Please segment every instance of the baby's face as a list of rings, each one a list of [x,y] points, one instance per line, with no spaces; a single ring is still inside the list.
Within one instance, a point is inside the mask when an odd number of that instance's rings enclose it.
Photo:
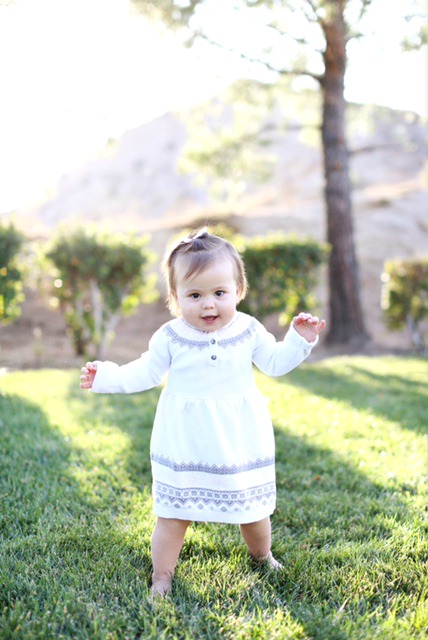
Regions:
[[[232,261],[225,256],[211,264],[203,271],[190,278],[184,278],[187,268],[185,260],[177,260],[175,267],[176,297],[182,316],[189,324],[198,329],[208,332],[216,331],[225,326],[233,319],[238,301],[238,287]]]

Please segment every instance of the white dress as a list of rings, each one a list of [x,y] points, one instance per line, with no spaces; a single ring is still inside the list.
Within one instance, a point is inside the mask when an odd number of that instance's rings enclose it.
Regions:
[[[152,336],[148,350],[137,360],[122,366],[107,361],[99,363],[92,390],[97,393],[135,393],[158,386],[169,371],[167,383],[160,396],[152,433],[150,450],[153,479],[153,511],[159,517],[212,522],[239,523],[255,522],[273,514],[276,501],[274,442],[273,428],[266,401],[254,382],[252,363],[269,376],[280,376],[295,368],[306,358],[317,341],[310,344],[291,327],[283,342],[278,342],[257,320],[238,311],[234,318],[226,327],[214,332],[205,332],[188,325],[181,317],[166,323]]]

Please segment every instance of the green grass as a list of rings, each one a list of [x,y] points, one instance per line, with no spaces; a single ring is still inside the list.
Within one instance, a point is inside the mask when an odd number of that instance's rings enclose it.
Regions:
[[[276,431],[278,508],[273,517],[273,550],[286,566],[285,573],[273,574],[252,565],[236,526],[196,523],[188,533],[177,571],[172,599],[152,607],[148,598],[151,567],[150,538],[154,520],[151,510],[149,448],[150,431],[159,390],[133,396],[94,396],[78,390],[78,371],[29,371],[8,373],[0,378],[0,638],[48,640],[62,638],[113,640],[209,638],[250,639],[411,640],[426,637],[425,577],[426,363],[421,359],[344,357],[304,365],[284,378],[272,380],[259,375],[258,382],[269,401]]]

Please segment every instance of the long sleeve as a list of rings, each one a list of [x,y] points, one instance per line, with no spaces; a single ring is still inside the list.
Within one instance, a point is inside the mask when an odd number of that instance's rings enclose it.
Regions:
[[[283,341],[276,342],[275,337],[271,334],[258,322],[258,328],[255,348],[253,354],[253,362],[264,374],[271,376],[280,376],[287,373],[299,365],[303,360],[307,358],[311,351],[318,341],[318,337],[311,343],[308,342],[291,326]]]
[[[121,366],[109,361],[98,362],[97,371],[92,388],[93,393],[135,393],[153,388],[161,383],[170,366],[171,358],[165,333],[160,328],[153,336],[149,343],[148,351],[142,354],[140,358],[127,364]]]

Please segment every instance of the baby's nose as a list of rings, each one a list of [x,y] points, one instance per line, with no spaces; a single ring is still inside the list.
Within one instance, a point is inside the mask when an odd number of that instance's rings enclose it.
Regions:
[[[211,296],[210,298],[205,298],[203,301],[203,308],[207,309],[215,307],[214,306],[214,300]]]

